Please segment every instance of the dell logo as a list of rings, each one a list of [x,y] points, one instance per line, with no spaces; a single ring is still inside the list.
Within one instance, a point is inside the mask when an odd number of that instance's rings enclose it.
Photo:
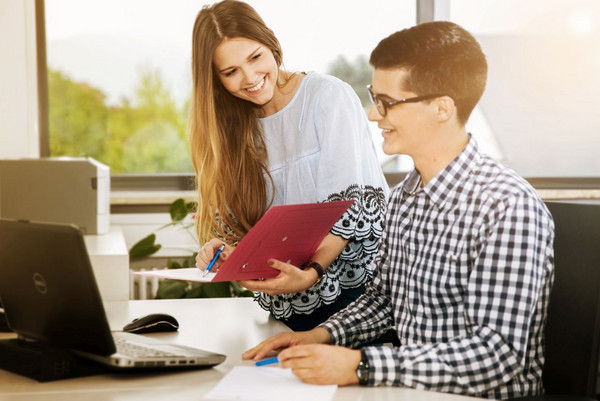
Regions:
[[[38,292],[44,295],[47,291],[47,285],[45,280],[43,276],[39,273],[34,273],[33,278],[33,279],[34,286]]]

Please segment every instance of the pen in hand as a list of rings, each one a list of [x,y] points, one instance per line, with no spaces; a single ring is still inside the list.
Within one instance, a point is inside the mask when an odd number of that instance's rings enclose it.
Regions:
[[[279,363],[278,357],[271,357],[273,358],[269,358],[265,359],[255,362],[255,366],[259,367],[268,365],[275,364]]]
[[[225,248],[225,244],[222,244],[217,250],[213,258],[208,265],[204,272],[203,277],[206,277],[207,275],[211,270],[218,259],[221,253],[224,249]]]

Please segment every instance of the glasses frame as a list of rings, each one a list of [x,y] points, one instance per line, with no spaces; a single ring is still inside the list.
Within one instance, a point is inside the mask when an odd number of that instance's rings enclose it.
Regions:
[[[382,117],[385,117],[389,108],[399,104],[412,103],[417,103],[423,101],[433,99],[444,95],[438,94],[433,94],[413,97],[411,98],[402,98],[404,99],[386,101],[382,99],[377,95],[374,94],[372,90],[372,85],[367,85],[367,90],[369,94],[369,97],[372,103],[376,108],[379,113]]]

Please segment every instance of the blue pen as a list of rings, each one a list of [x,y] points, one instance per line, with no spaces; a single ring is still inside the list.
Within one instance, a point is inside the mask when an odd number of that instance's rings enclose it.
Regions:
[[[258,366],[262,366],[279,363],[278,357],[271,357],[273,358],[269,358],[265,359],[255,362],[255,366],[260,367]]]
[[[205,277],[210,271],[211,270],[218,259],[221,253],[224,249],[225,248],[225,244],[222,244],[217,250],[213,258],[208,265],[204,272],[203,277]]]

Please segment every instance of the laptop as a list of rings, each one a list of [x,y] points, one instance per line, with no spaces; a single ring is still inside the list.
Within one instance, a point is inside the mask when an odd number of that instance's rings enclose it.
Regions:
[[[220,354],[165,342],[138,334],[119,332],[111,332],[87,252],[82,232],[76,226],[68,225],[0,219],[0,297],[9,327],[22,339],[42,347],[46,346],[56,349],[61,349],[117,370],[164,369],[177,368],[210,367],[222,363],[226,357]]]

